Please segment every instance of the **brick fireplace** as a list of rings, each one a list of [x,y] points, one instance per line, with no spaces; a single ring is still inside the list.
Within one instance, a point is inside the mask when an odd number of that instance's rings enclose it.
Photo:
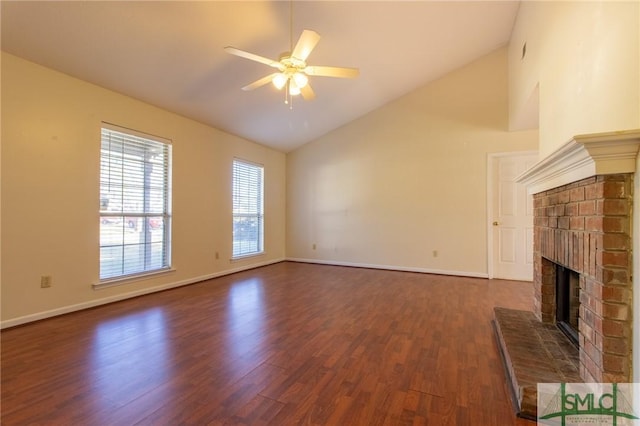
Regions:
[[[517,178],[533,196],[534,220],[534,289],[533,312],[496,308],[494,323],[519,414],[525,417],[535,418],[536,384],[542,382],[632,382],[634,378],[633,366],[639,367],[640,355],[633,353],[634,322],[636,334],[640,323],[634,316],[634,299],[637,307],[640,301],[637,287],[634,294],[634,267],[640,268],[640,202],[633,199],[634,191],[640,193],[640,183],[636,176],[636,168],[639,163],[640,130],[577,136]],[[572,295],[569,322],[577,324],[577,351],[569,338],[565,338],[556,325],[557,315],[563,315],[567,308],[556,309],[557,277],[566,274],[571,277],[572,285],[579,284],[579,304]],[[575,322],[576,305],[579,318]],[[569,330],[573,338],[576,332]]]
[[[633,314],[633,205],[634,180],[640,143],[640,131],[629,131],[577,136],[519,177],[519,181],[527,186],[534,199],[534,314],[544,323],[556,323],[556,263],[579,273],[580,301],[578,328],[580,377],[586,382],[632,382]]]
[[[542,322],[556,323],[556,263],[578,273],[580,286],[579,337],[580,375],[585,382],[631,382],[632,316],[633,309],[631,276],[632,259],[631,254],[632,204],[633,173],[623,174],[599,175],[535,194],[534,199],[534,313]]]

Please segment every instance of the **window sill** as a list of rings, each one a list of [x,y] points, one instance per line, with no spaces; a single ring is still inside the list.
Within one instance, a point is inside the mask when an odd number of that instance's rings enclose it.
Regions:
[[[234,257],[233,257],[229,260],[232,262],[236,262],[256,257],[264,256],[266,254],[263,250],[262,252],[256,253],[247,254]]]
[[[155,271],[120,277],[104,280],[97,283],[92,284],[93,289],[97,290],[117,286],[124,285],[132,283],[139,281],[153,278],[162,275],[174,272],[177,270],[171,268],[164,269]]]

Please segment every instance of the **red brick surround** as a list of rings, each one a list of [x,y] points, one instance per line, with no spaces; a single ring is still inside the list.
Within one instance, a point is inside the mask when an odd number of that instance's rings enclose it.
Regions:
[[[555,323],[555,270],[552,261],[580,273],[580,317],[579,321],[580,375],[585,382],[631,382],[632,316],[631,231],[632,219],[631,213],[632,201],[633,173],[611,175],[600,175],[539,193],[534,195],[534,260],[535,314],[544,322]]]

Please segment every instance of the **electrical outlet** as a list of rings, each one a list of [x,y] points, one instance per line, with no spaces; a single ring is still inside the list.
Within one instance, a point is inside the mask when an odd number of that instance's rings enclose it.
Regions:
[[[219,260],[219,252],[215,252],[215,259],[218,260]]]
[[[438,257],[438,252],[437,250],[433,250],[433,257]]]
[[[312,250],[316,250],[316,244],[314,244],[316,243],[312,244]]]
[[[41,288],[50,288],[52,285],[52,277],[50,276],[41,276]]]

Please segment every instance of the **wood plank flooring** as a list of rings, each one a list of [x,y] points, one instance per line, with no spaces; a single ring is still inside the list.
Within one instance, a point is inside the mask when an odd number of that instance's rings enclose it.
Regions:
[[[507,391],[506,379],[491,326],[494,305],[529,310],[533,295],[531,283],[431,275],[286,262],[9,329],[2,331],[1,390],[2,425],[48,424],[63,425],[174,425],[182,424],[293,425],[531,425],[535,424],[515,417]]]

